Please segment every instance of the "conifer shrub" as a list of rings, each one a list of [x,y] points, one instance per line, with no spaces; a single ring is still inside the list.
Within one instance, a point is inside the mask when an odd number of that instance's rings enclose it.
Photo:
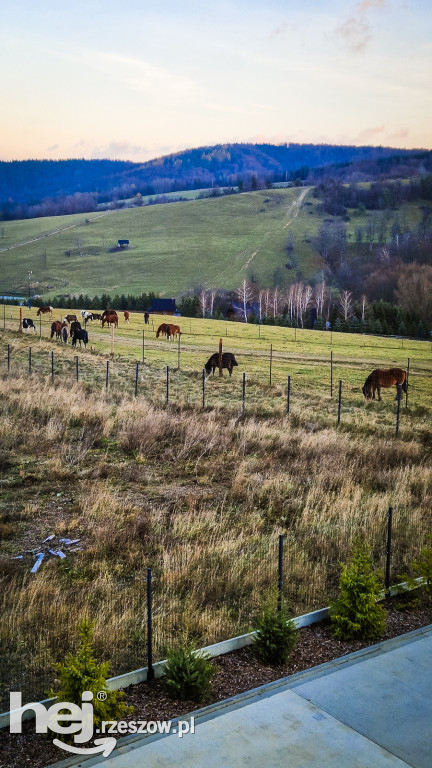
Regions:
[[[171,695],[178,698],[200,702],[206,699],[210,691],[212,680],[216,670],[209,657],[205,652],[197,650],[192,644],[186,643],[169,651],[167,655],[167,662],[165,668],[165,683]]]
[[[120,691],[110,691],[107,686],[107,678],[110,662],[98,663],[94,656],[93,643],[94,626],[91,621],[84,619],[79,625],[80,644],[76,654],[70,653],[66,656],[64,663],[55,664],[55,668],[60,678],[60,691],[49,690],[49,697],[55,697],[60,701],[82,705],[82,693],[87,690],[93,693],[93,709],[94,729],[98,728],[102,721],[123,720],[132,713],[133,707],[126,706],[121,700],[125,694]],[[96,695],[102,691],[106,695],[106,699],[102,700]]]
[[[359,536],[354,543],[350,561],[342,566],[342,570],[339,582],[340,596],[330,605],[330,616],[333,635],[339,640],[370,640],[380,637],[386,629],[386,614],[384,608],[377,603],[381,590],[381,586],[378,574],[373,571],[373,565],[371,556],[368,546]]]
[[[256,621],[256,632],[253,644],[254,653],[259,660],[267,664],[278,666],[287,662],[298,641],[298,632],[287,608],[283,606],[280,610],[277,610],[275,600],[273,599],[265,603]]]

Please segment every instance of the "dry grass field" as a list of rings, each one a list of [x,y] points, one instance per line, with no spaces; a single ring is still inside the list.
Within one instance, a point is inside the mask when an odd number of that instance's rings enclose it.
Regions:
[[[277,582],[277,547],[279,534],[285,534],[284,595],[295,613],[325,605],[336,592],[340,561],[346,559],[353,537],[360,532],[369,542],[378,568],[384,565],[388,507],[394,507],[394,552],[392,578],[408,570],[432,526],[432,360],[431,343],[179,318],[182,334],[180,345],[154,338],[160,317],[144,328],[143,315],[133,315],[115,331],[112,357],[110,330],[89,326],[90,343],[86,351],[49,340],[50,320],[34,318],[38,333],[18,333],[18,308],[0,308],[0,524],[1,610],[0,649],[5,693],[15,684],[41,697],[51,681],[51,666],[71,645],[79,618],[86,613],[96,621],[97,650],[102,657],[112,659],[113,674],[146,664],[146,567],[153,572],[155,658],[162,658],[168,646],[185,634],[204,645],[251,629],[256,608]],[[409,402],[402,401],[399,434],[395,436],[396,408],[393,391],[384,390],[381,402],[365,402],[360,387],[373,367],[406,366],[410,358]],[[225,351],[235,352],[239,365],[232,374],[207,379],[202,407],[202,368],[210,354],[216,351],[221,337]],[[65,559],[47,553],[61,548],[59,538],[78,539],[77,545],[64,545]],[[337,387],[342,379],[341,420],[337,423]],[[36,574],[29,573],[39,552],[46,554]],[[287,376],[291,376],[290,411],[287,415]],[[333,397],[330,391],[330,352],[333,356]],[[245,407],[242,402],[242,373],[246,374]],[[166,365],[169,369],[169,403],[166,399]],[[272,348],[272,380],[270,385],[270,344]]]

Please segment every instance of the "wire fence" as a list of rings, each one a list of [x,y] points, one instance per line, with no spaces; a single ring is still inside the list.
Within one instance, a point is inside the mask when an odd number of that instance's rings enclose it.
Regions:
[[[36,592],[33,587],[40,574],[23,576],[18,591],[4,589],[1,599],[3,619],[0,630],[0,710],[9,710],[9,691],[21,691],[26,702],[45,698],[56,679],[55,665],[77,646],[78,622],[86,616],[95,624],[95,649],[98,660],[110,660],[110,677],[148,665],[149,657],[149,626],[152,640],[150,662],[165,659],[168,650],[183,640],[194,641],[200,648],[253,630],[256,616],[264,601],[279,590],[280,599],[297,615],[326,606],[337,596],[341,562],[349,560],[354,538],[360,535],[369,545],[375,567],[380,570],[384,588],[387,571],[390,583],[397,583],[404,574],[412,573],[412,563],[425,543],[427,533],[432,531],[432,510],[407,515],[403,510],[395,510],[390,549],[388,514],[377,515],[360,524],[349,519],[311,522],[307,530],[293,526],[282,536],[276,532],[261,537],[245,538],[236,548],[213,541],[205,558],[200,543],[181,543],[172,554],[164,553],[153,562],[145,563],[126,580],[109,577],[89,583],[84,570],[80,571],[79,561],[64,572],[64,581],[57,590],[50,580],[43,591]],[[150,617],[148,607],[148,565],[152,572],[152,612]]]

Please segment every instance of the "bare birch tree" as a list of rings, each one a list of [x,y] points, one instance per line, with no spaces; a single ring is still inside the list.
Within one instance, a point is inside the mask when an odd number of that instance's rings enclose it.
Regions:
[[[241,304],[244,320],[244,322],[247,322],[247,304],[252,301],[253,295],[253,290],[251,286],[245,278],[240,287],[236,292],[236,294]]]

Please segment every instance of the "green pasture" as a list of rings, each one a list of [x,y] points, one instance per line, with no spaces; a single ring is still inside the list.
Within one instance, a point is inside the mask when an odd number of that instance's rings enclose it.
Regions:
[[[3,223],[0,241],[1,290],[27,295],[29,289],[27,274],[31,271],[30,290],[48,297],[63,293],[67,295],[136,294],[153,291],[163,296],[177,296],[199,285],[216,289],[237,289],[244,278],[253,279],[262,287],[290,285],[298,269],[305,280],[320,272],[324,264],[313,247],[313,240],[327,215],[318,209],[319,201],[314,197],[312,188],[294,188],[257,191],[238,195],[102,212]],[[402,227],[413,225],[419,218],[419,205],[407,205],[399,211],[382,213],[389,226],[397,218]],[[353,214],[348,224],[347,262],[354,244],[356,228],[365,224],[368,217]],[[130,239],[130,248],[121,250],[116,248],[119,239]],[[286,264],[294,257],[296,269],[287,269]],[[287,252],[288,234],[295,250]],[[366,261],[368,249],[365,244],[364,251]]]
[[[30,312],[38,332],[27,331],[19,334],[19,307],[1,307],[0,312],[1,353],[0,373],[7,373],[7,344],[10,348],[9,375],[29,371],[29,349],[31,345],[32,375],[51,376],[53,351],[54,377],[68,385],[76,380],[76,356],[78,360],[78,375],[81,382],[106,393],[107,362],[109,391],[135,396],[135,390],[159,405],[166,402],[167,370],[168,366],[169,400],[172,404],[202,406],[202,370],[209,356],[218,350],[220,338],[225,351],[234,352],[238,363],[230,380],[226,370],[221,380],[217,372],[205,380],[205,406],[220,407],[238,414],[243,410],[243,372],[245,376],[245,407],[248,412],[265,415],[286,413],[288,376],[290,380],[290,409],[313,423],[334,424],[336,417],[339,381],[342,380],[342,398],[344,414],[351,414],[351,425],[368,421],[368,411],[373,409],[375,421],[392,426],[394,422],[395,407],[393,391],[383,390],[382,403],[365,403],[361,389],[367,375],[376,367],[400,367],[407,369],[409,358],[409,409],[413,429],[430,418],[432,403],[432,343],[413,340],[305,330],[210,320],[176,318],[182,332],[180,342],[155,337],[158,324],[167,320],[166,316],[153,316],[147,326],[141,313],[131,313],[129,325],[124,322],[123,315],[119,312],[119,328],[113,332],[99,323],[88,324],[89,344],[86,351],[50,339],[51,320],[45,315],[40,321],[34,308]],[[66,311],[54,310],[53,319],[62,319]]]

